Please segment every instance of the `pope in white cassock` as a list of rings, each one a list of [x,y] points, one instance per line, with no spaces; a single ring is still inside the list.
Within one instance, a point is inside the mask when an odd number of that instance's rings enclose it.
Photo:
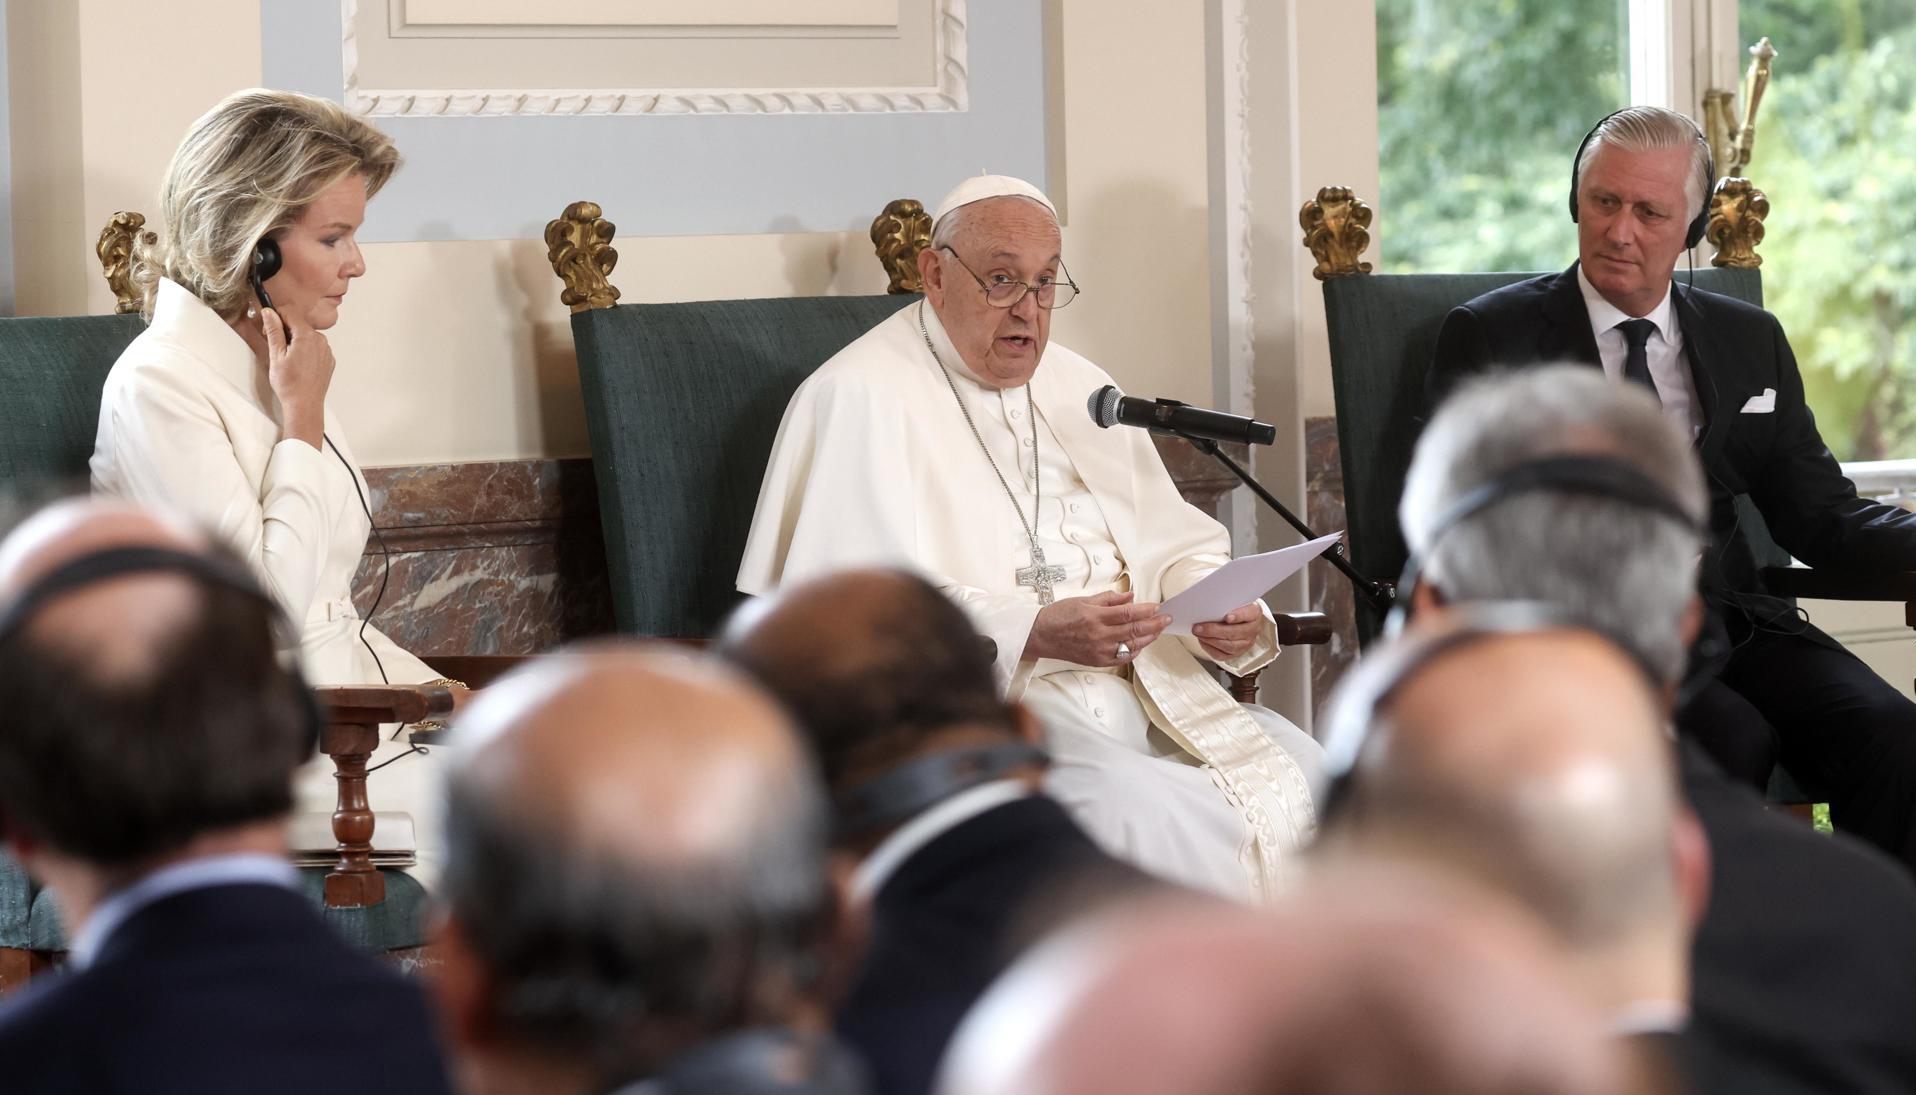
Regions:
[[[1169,621],[1157,605],[1228,561],[1227,531],[1181,498],[1144,430],[1101,430],[1086,413],[1087,397],[1111,378],[1082,356],[1048,341],[1050,313],[1078,292],[1063,265],[1056,209],[1035,186],[1003,176],[981,176],[962,183],[938,208],[930,245],[918,258],[926,294],[836,354],[795,392],[775,442],[737,582],[750,595],[852,565],[901,565],[924,573],[967,610],[979,630],[994,642],[1001,684],[1043,721],[1053,762],[1046,786],[1106,848],[1158,875],[1239,897],[1270,893],[1315,823],[1311,792],[1321,752],[1313,739],[1267,709],[1235,703],[1204,663],[1246,674],[1277,656],[1274,622],[1261,601],[1194,627],[1195,637],[1159,638]]]

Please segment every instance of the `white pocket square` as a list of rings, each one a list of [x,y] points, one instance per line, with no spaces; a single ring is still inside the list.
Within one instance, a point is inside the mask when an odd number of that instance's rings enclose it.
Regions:
[[[1773,413],[1775,409],[1776,391],[1772,388],[1765,388],[1760,395],[1751,397],[1747,401],[1742,407],[1740,413],[1749,414],[1760,414]]]

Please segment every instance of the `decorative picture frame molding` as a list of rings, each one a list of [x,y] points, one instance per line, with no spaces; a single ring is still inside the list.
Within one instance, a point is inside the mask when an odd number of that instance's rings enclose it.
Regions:
[[[341,0],[344,104],[358,114],[379,117],[739,115],[964,112],[969,109],[968,32],[968,0],[934,0],[934,84],[921,87],[665,89],[401,89],[360,87],[359,75],[358,15],[362,0]]]

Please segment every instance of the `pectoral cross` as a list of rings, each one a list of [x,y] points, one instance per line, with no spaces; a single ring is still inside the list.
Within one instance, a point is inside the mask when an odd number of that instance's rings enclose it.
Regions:
[[[1065,569],[1061,566],[1047,566],[1041,549],[1035,542],[1031,545],[1032,565],[1015,571],[1017,585],[1036,588],[1040,605],[1050,605],[1054,602],[1053,586],[1065,579]]]

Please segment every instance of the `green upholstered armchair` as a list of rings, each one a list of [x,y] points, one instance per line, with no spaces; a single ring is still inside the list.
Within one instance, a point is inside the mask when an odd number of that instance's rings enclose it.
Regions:
[[[600,500],[616,620],[622,632],[684,640],[704,640],[740,599],[735,581],[767,460],[786,405],[800,383],[835,353],[918,296],[916,256],[928,242],[930,219],[916,200],[893,201],[873,224],[872,239],[892,281],[887,295],[618,305],[619,292],[606,280],[618,258],[611,246],[614,230],[595,203],[575,202],[547,227],[548,256],[565,287],[560,299],[573,310],[572,320]],[[1280,642],[1326,641],[1329,623],[1318,613],[1279,616]],[[1256,690],[1253,676],[1234,686],[1241,699]]]
[[[116,315],[0,319],[0,499],[29,503],[86,490],[104,381],[116,358],[143,329],[138,298],[128,279],[132,241],[144,223],[140,214],[119,213],[102,232],[97,251],[117,300]],[[348,937],[373,951],[407,950],[423,944],[423,890],[407,875],[373,869],[371,859],[372,816],[365,795],[366,738],[383,722],[414,721],[451,710],[452,698],[447,688],[316,689],[327,723],[321,746],[340,770],[340,805],[333,822],[342,857],[333,868],[304,871],[306,886],[327,905],[326,917]],[[50,895],[36,888],[18,866],[0,851],[0,993],[17,985],[66,947]]]

